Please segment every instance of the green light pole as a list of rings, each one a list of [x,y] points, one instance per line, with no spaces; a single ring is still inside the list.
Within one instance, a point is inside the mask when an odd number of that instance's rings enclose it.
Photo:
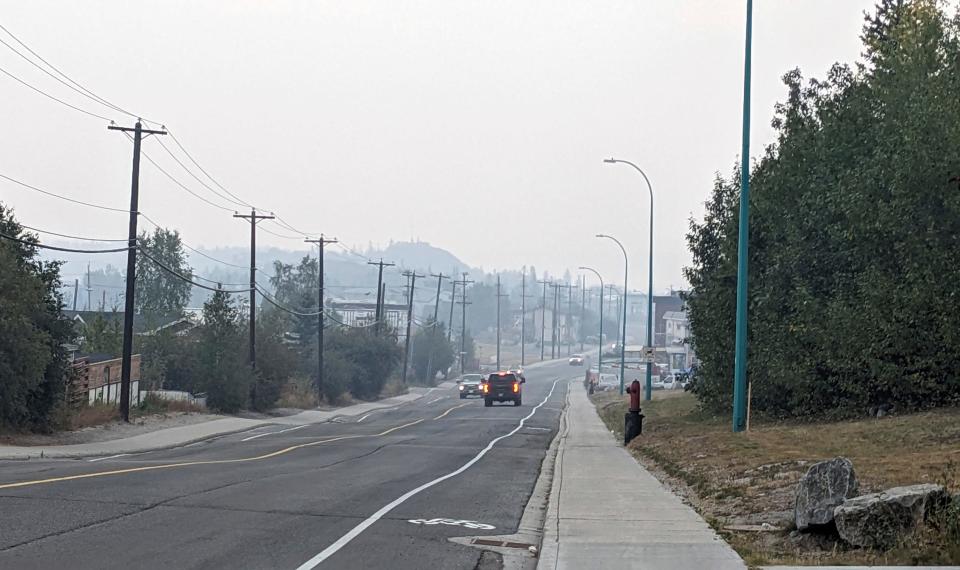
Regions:
[[[590,267],[581,266],[579,269],[591,272],[597,276],[600,283],[600,289],[601,293],[600,302],[600,310],[599,317],[600,321],[599,328],[599,341],[598,364],[597,366],[598,370],[598,379],[600,374],[602,371],[602,361],[603,339],[603,295],[604,283],[602,278],[598,271]]]
[[[624,290],[622,298],[623,311],[622,312],[622,333],[620,363],[620,395],[624,395],[625,369],[626,326],[627,316],[627,304],[628,290],[627,286],[628,278],[628,257],[625,249],[621,242],[614,237],[604,234],[598,234],[594,237],[610,239],[615,242],[620,248],[623,253],[625,262],[624,285]]]
[[[653,273],[653,246],[654,238],[653,234],[654,220],[654,203],[652,186],[649,179],[642,169],[632,162],[618,159],[611,158],[603,160],[606,163],[612,164],[621,163],[626,164],[632,167],[640,173],[647,185],[650,199],[649,257],[648,274],[648,297],[647,318],[646,345],[651,348],[654,344],[653,333],[653,305],[652,301],[653,293],[652,289],[653,281],[652,277]],[[645,393],[645,400],[649,402],[652,398],[652,363],[647,361],[646,370]]]
[[[752,0],[747,0],[746,34],[744,82],[741,181],[738,248],[737,294],[736,320],[735,369],[733,404],[733,432],[743,431],[746,426],[747,386],[746,370],[747,366],[747,317],[748,267],[749,211],[749,186],[750,164],[749,148],[750,138],[750,115],[752,36]]]

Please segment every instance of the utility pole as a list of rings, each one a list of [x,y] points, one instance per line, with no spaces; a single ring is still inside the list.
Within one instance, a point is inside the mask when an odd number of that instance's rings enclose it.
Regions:
[[[569,357],[571,353],[573,341],[572,334],[573,327],[572,326],[572,309],[573,289],[573,285],[569,283],[565,285],[568,291],[568,309],[565,321],[567,324],[567,356]]]
[[[402,383],[406,386],[407,380],[409,355],[410,355],[411,328],[413,317],[413,304],[415,288],[415,284],[417,277],[424,277],[424,275],[419,275],[414,271],[406,271],[402,274],[410,279],[409,289],[407,317],[405,341]]]
[[[166,130],[156,130],[144,129],[139,118],[133,128],[109,125],[107,130],[114,130],[126,133],[133,132],[133,153],[131,195],[129,217],[128,240],[125,307],[122,352],[120,401],[121,417],[124,422],[129,422],[130,387],[133,336],[134,304],[136,269],[137,234],[139,191],[139,174],[141,147],[143,135],[166,135]]]
[[[587,301],[586,298],[587,294],[584,275],[579,277],[581,292],[581,301],[580,324],[578,328],[579,331],[580,347],[581,354],[584,350],[584,327],[585,309]]]
[[[77,297],[78,293],[79,279],[75,279],[74,291],[73,298],[73,311],[77,311]]]
[[[447,339],[448,343],[452,343],[452,331],[453,325],[454,307],[456,303],[456,289],[458,281],[454,279],[451,284],[452,286],[451,298],[450,311],[449,319],[447,325]]]
[[[562,286],[563,285],[558,283],[554,285],[554,316],[553,321],[551,354],[554,359],[559,355],[559,346],[558,346],[560,331],[559,320],[556,318],[559,313],[559,291]]]
[[[433,277],[438,277],[435,304],[435,309],[433,319],[433,327],[438,327],[438,319],[440,298],[442,283],[443,279],[448,278],[441,273],[429,275]],[[435,379],[432,373],[432,369],[434,353],[434,347],[432,341],[430,345],[430,350],[428,354],[427,373],[429,382],[431,386]],[[451,311],[453,306],[451,299]]]
[[[466,313],[466,306],[473,303],[467,302],[467,285],[473,283],[475,281],[466,279],[468,272],[463,272],[462,275],[463,279],[459,282],[462,286],[462,300],[459,304],[462,306],[461,337],[460,364],[461,362],[461,376],[465,371],[465,359],[466,353],[465,349]]]
[[[92,307],[91,298],[92,288],[91,284],[90,269],[90,264],[88,263],[86,278],[87,283],[86,284],[87,299],[86,308],[87,311],[90,311]]]
[[[521,288],[521,343],[520,341],[521,349],[521,367],[525,366],[525,334],[526,312],[526,298],[528,298],[525,291],[526,275],[526,269],[524,266]]]
[[[383,269],[386,265],[388,267],[396,265],[392,263],[385,263],[381,257],[380,262],[368,262],[368,265],[377,265],[379,269],[378,268],[377,304],[375,312],[376,324],[375,328],[378,334],[382,333],[382,329],[383,307],[385,303],[385,295],[383,289]]]
[[[316,244],[318,248],[318,360],[317,385],[318,405],[323,395],[324,377],[324,337],[325,315],[324,290],[324,249],[325,245],[338,243],[337,238],[326,238],[322,233],[320,239],[304,239],[306,243]]]
[[[541,346],[541,361],[543,361],[545,357],[545,325],[546,303],[546,290],[548,285],[553,285],[549,280],[541,280],[536,282],[543,285],[543,289],[541,307],[541,338],[540,342]]]
[[[256,247],[256,227],[260,220],[269,219],[273,219],[274,215],[269,215],[257,214],[256,209],[251,209],[251,214],[245,215],[235,213],[232,217],[245,219],[249,220],[251,228],[251,243],[250,247],[251,253],[249,285],[250,289],[249,328],[249,360],[251,368],[255,368],[256,362]]]
[[[496,286],[497,290],[496,296],[497,302],[497,316],[496,320],[497,324],[497,328],[496,337],[497,341],[496,356],[496,365],[498,371],[501,370],[501,358],[500,360],[501,352],[501,298],[509,296],[501,293],[501,281],[500,276],[498,273]]]

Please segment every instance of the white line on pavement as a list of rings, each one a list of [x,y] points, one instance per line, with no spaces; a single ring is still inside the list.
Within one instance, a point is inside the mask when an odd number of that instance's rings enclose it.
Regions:
[[[530,413],[520,420],[517,426],[509,432],[492,440],[479,453],[458,469],[422,485],[406,493],[377,511],[318,554],[298,567],[297,570],[311,570],[336,553],[389,512],[409,499],[427,489],[464,472],[485,456],[498,442],[515,434],[524,427],[525,422],[533,416],[541,406],[543,406],[552,395],[559,380],[558,378],[553,384],[548,394]]]
[[[446,397],[440,397],[426,403],[428,404],[428,405],[439,401],[445,398]]]
[[[248,437],[241,440],[241,442],[244,442],[270,435],[280,434],[297,430],[307,427],[309,425],[302,425],[274,432],[269,432]]]
[[[552,428],[533,427],[526,427],[525,429],[533,430],[550,431],[551,429]]]
[[[357,420],[357,423],[363,422],[363,421],[374,413],[375,412],[371,412],[363,416]]]
[[[98,462],[104,460],[116,458],[130,455],[131,454],[124,453],[122,454],[112,455],[112,456],[89,459],[88,462]]]

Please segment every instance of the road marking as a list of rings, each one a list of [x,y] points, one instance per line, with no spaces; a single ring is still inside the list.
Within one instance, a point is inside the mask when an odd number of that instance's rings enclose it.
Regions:
[[[127,453],[121,453],[123,454],[112,455],[112,456],[89,459],[88,462],[97,462],[105,460],[110,459],[127,456],[131,455]]]
[[[204,465],[214,465],[253,462],[277,457],[299,449],[349,439],[382,437],[396,431],[421,423],[425,419],[420,419],[415,421],[388,429],[377,434],[366,435],[366,434],[349,435],[323,439],[287,447],[270,453],[252,457],[235,459],[194,461],[155,465],[58,477],[43,479],[0,484],[0,490],[4,489],[24,487],[68,481],[157,470]]]
[[[248,437],[241,440],[241,442],[244,442],[256,439],[270,435],[280,434],[298,430],[309,426],[307,425],[302,425],[274,432],[268,432]]]
[[[497,527],[491,525],[474,521],[442,518],[435,518],[431,519],[414,519],[408,520],[409,523],[421,525],[436,525],[440,524],[452,526],[461,526],[469,529],[488,530],[493,530]]]
[[[357,420],[357,423],[363,422],[363,421],[374,413],[375,412],[371,412],[363,416]]]
[[[451,412],[459,408],[461,408],[468,405],[468,403],[465,403],[452,407],[433,419],[438,420],[444,417]]]
[[[552,428],[532,427],[526,427],[525,429],[533,430],[550,431],[551,431]]]
[[[439,401],[445,398],[445,396],[441,396],[441,397],[435,399],[430,401],[431,402],[427,402],[428,405]]]
[[[540,407],[544,405],[554,392],[559,379],[556,379],[553,384],[549,393],[528,415],[521,419],[518,425],[511,431],[490,441],[478,454],[458,469],[424,484],[409,491],[377,511],[318,554],[298,567],[297,570],[311,570],[336,553],[389,512],[409,499],[425,490],[464,472],[485,456],[498,442],[515,434],[524,427],[525,422],[535,414]]]

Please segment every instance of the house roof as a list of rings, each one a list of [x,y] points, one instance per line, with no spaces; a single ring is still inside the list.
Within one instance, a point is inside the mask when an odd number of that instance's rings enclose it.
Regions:
[[[686,320],[687,316],[685,312],[681,311],[666,311],[663,316],[664,319],[677,320]]]

